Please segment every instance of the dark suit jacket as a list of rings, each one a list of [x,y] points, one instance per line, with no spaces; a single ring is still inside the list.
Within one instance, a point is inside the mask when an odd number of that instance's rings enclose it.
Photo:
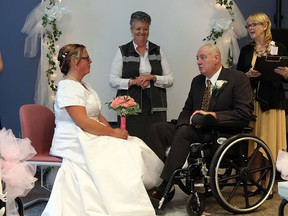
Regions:
[[[256,99],[258,99],[258,101],[262,110],[262,111],[266,111],[270,109],[284,109],[286,108],[286,104],[285,93],[281,81],[261,81],[261,83],[258,89],[258,80],[252,78],[250,79],[252,88],[255,89],[257,88],[258,90]],[[248,44],[242,48],[240,54],[237,66],[237,70],[239,70],[243,72],[248,72],[251,67],[251,63],[253,55],[254,49],[254,45]],[[276,42],[276,46],[278,47],[278,55],[285,55],[287,54],[285,46],[281,43]]]
[[[219,121],[232,120],[245,120],[249,121],[252,119],[253,107],[253,92],[249,80],[245,74],[239,71],[222,67],[218,80],[225,80],[229,82],[218,96],[212,95],[210,100],[209,109],[208,111],[212,111],[216,112],[217,118]],[[202,100],[205,88],[205,76],[201,74],[193,78],[188,96],[188,97],[182,110],[178,118],[177,125],[188,125],[190,117],[195,110],[200,110],[201,108]]]

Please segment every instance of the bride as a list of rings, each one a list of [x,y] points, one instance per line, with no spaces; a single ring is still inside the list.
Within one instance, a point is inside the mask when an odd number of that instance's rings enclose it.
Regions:
[[[64,80],[59,82],[54,106],[56,126],[50,154],[64,158],[62,164],[57,174],[50,198],[42,216],[97,216],[111,215],[116,216],[154,216],[155,212],[146,190],[158,185],[160,180],[158,175],[164,166],[159,158],[148,148],[144,142],[136,137],[129,136],[127,131],[119,128],[112,128],[101,113],[101,103],[97,94],[87,82],[82,81],[82,78],[90,72],[91,60],[85,47],[80,44],[68,44],[61,48],[58,55],[61,71],[65,76]]]

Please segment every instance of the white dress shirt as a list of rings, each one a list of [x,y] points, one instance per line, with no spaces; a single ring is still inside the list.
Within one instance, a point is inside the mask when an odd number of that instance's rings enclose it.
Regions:
[[[118,49],[112,63],[109,78],[109,83],[112,88],[121,89],[128,89],[128,85],[129,79],[126,79],[122,78],[122,74],[123,62],[122,55],[119,47]],[[173,84],[173,80],[172,71],[167,58],[164,52],[160,47],[161,62],[162,70],[162,76],[156,75],[156,80],[154,84],[156,86],[162,88],[167,88],[172,86]],[[137,50],[137,45],[133,42],[136,52],[138,52],[140,56],[140,60],[139,73],[150,74],[152,69],[148,58],[148,41],[146,45],[147,49],[143,57]]]

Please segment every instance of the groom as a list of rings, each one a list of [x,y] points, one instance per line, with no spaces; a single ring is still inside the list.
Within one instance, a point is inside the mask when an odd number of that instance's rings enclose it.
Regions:
[[[221,63],[221,54],[219,48],[213,44],[205,44],[197,51],[197,62],[199,70],[201,74],[195,77],[192,81],[189,94],[181,113],[178,118],[177,124],[165,123],[156,123],[150,127],[148,145],[158,156],[165,164],[160,176],[163,180],[161,185],[153,190],[149,191],[150,197],[160,199],[164,193],[167,183],[175,170],[182,167],[189,153],[190,148],[190,144],[203,141],[205,134],[207,134],[207,129],[196,127],[191,124],[192,119],[196,114],[203,115],[210,114],[219,121],[232,120],[244,120],[248,122],[252,119],[253,105],[253,93],[248,79],[245,73],[231,69],[224,68]],[[208,98],[209,105],[206,111],[202,103],[207,81],[212,83],[212,87],[209,92],[210,98]],[[167,157],[166,151],[170,145],[171,148]]]

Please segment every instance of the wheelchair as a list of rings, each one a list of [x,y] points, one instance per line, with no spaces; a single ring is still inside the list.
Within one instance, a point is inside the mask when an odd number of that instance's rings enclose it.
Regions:
[[[158,210],[162,208],[163,204],[173,199],[175,192],[172,188],[176,185],[185,193],[189,195],[186,206],[186,209],[189,216],[199,216],[205,211],[205,197],[211,194],[220,206],[224,209],[235,214],[243,214],[252,212],[262,205],[268,197],[273,187],[276,174],[276,169],[272,154],[268,146],[262,140],[255,136],[250,134],[253,129],[247,126],[249,123],[242,121],[236,121],[218,122],[213,116],[208,115],[193,119],[193,124],[211,129],[211,135],[201,143],[192,143],[190,146],[190,153],[185,164],[182,168],[175,170],[169,181],[162,198],[159,202]],[[257,153],[261,152],[265,158],[265,165],[261,167],[256,167],[252,166]],[[255,196],[248,196],[248,187],[255,186],[261,193]],[[257,173],[259,179],[252,178]],[[267,185],[262,185],[260,181],[265,181]]]

